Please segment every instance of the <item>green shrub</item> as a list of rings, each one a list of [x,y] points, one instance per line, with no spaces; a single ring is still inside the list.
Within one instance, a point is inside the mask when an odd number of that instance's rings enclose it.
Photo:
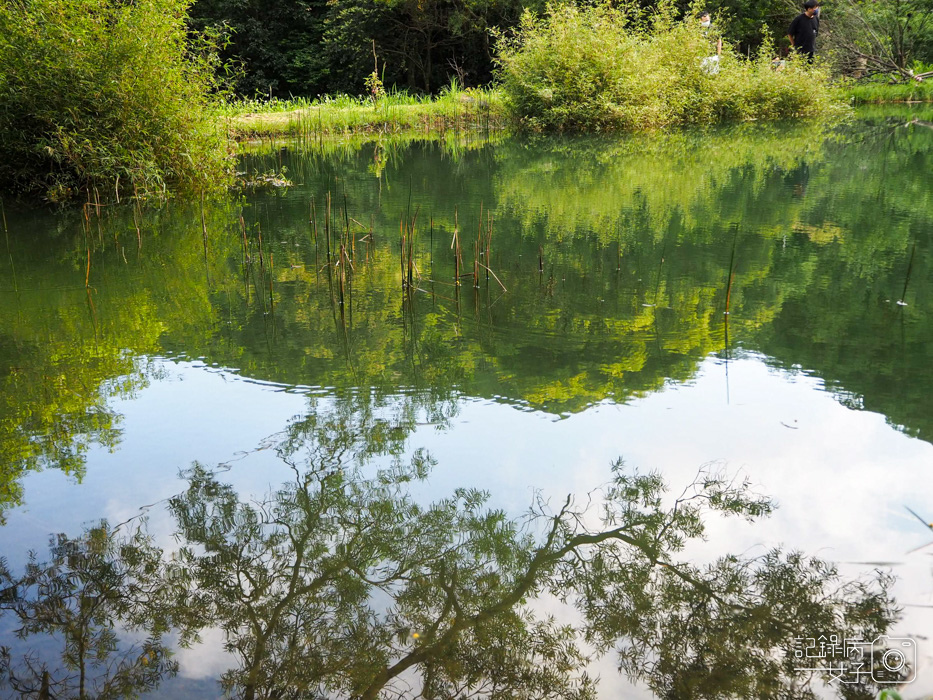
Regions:
[[[521,123],[533,129],[562,130],[642,129],[689,123],[711,123],[729,120],[768,119],[829,115],[844,108],[824,68],[793,59],[773,65],[770,45],[765,44],[756,58],[745,60],[725,45],[717,64],[709,61],[716,51],[712,39],[703,35],[695,19],[673,21],[661,15],[647,27],[631,13],[603,5],[586,8],[560,4],[550,7],[543,18],[526,11],[515,35],[500,40],[498,57],[500,78],[508,109]]]
[[[204,192],[225,184],[230,170],[227,142],[209,97],[214,84],[214,64],[206,45],[191,47],[185,29],[188,0],[5,0],[0,6],[0,188],[61,198],[92,188],[111,193],[137,191],[142,195],[164,192],[167,186]]]

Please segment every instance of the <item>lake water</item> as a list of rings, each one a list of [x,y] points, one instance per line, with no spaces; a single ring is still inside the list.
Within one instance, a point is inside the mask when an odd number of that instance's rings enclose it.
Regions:
[[[727,551],[755,557],[778,545],[818,556],[853,577],[880,567],[897,577],[893,592],[904,613],[889,634],[915,641],[917,679],[900,692],[915,699],[933,694],[931,531],[916,516],[933,521],[933,123],[928,110],[868,112],[840,127],[754,125],[627,137],[506,138],[499,136],[250,145],[240,167],[252,173],[282,173],[294,183],[216,202],[36,211],[5,204],[6,231],[0,263],[0,548],[12,570],[21,570],[31,549],[46,560],[51,532],[77,537],[88,524],[134,522],[143,512],[156,543],[170,550],[179,525],[164,501],[187,488],[180,472],[199,462],[244,499],[257,498],[293,478],[296,455],[369,471],[425,449],[437,462],[427,479],[410,487],[416,501],[437,501],[460,487],[488,490],[490,504],[517,519],[539,498],[560,506],[567,493],[582,498],[610,480],[615,459],[643,472],[658,471],[677,494],[705,466],[747,479],[780,506],[771,517],[754,523],[710,517],[706,543],[689,543],[683,554],[700,562]],[[236,663],[213,628],[198,646],[179,650],[180,674],[155,692],[163,697],[219,696],[218,676]],[[611,654],[598,665],[604,697],[650,697],[615,673]],[[17,626],[9,615],[0,622],[6,635]],[[554,600],[536,604],[567,616]]]

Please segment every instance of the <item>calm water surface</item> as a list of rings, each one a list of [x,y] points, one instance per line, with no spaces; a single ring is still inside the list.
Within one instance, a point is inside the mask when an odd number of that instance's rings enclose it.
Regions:
[[[933,534],[904,507],[933,520],[933,131],[928,114],[867,115],[833,133],[801,127],[753,126],[628,138],[488,139],[250,146],[241,167],[257,174],[284,170],[295,185],[199,206],[175,201],[157,209],[124,206],[52,212],[6,209],[8,235],[0,264],[0,549],[12,569],[22,569],[30,549],[46,557],[50,532],[75,536],[94,522],[122,523],[144,513],[159,544],[170,547],[178,527],[164,500],[187,488],[179,473],[199,462],[245,498],[258,497],[292,478],[297,453],[372,469],[426,450],[438,461],[427,480],[413,486],[416,499],[439,500],[460,486],[487,489],[493,506],[519,517],[539,498],[559,504],[568,493],[584,496],[609,480],[616,458],[644,472],[659,471],[677,493],[710,463],[746,478],[780,504],[774,516],[754,524],[712,518],[706,543],[688,545],[686,555],[701,560],[726,551],[757,555],[779,545],[821,556],[853,576],[882,564],[898,578],[894,592],[905,613],[891,633],[918,640],[917,678],[904,697],[933,694],[933,572]],[[217,677],[233,664],[218,630],[179,655],[180,674],[157,691],[164,696],[218,696]],[[604,697],[648,695],[617,676],[611,656],[600,667]],[[408,261],[398,242],[406,221],[414,223],[410,302],[400,283]],[[455,232],[461,249],[460,286],[457,277]],[[474,265],[476,244],[490,252]]]

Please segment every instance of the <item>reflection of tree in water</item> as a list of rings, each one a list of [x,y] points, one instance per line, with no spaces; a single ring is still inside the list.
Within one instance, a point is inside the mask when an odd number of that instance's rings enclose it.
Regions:
[[[211,325],[204,285],[205,269],[225,268],[227,261],[220,236],[211,241],[211,259],[206,262],[202,237],[185,236],[194,217],[189,207],[180,202],[174,212],[150,211],[141,223],[146,234],[158,229],[164,234],[145,240],[122,234],[134,228],[135,207],[107,208],[104,216],[94,218],[98,235],[86,237],[81,209],[59,213],[54,221],[38,224],[29,217],[10,220],[10,238],[21,246],[23,259],[15,260],[20,283],[29,289],[0,307],[0,513],[23,502],[22,478],[34,471],[55,468],[80,481],[85,473],[87,455],[97,447],[116,450],[122,438],[122,415],[113,407],[113,400],[132,397],[157,377],[158,367],[147,356],[160,354],[160,338],[167,327],[200,328],[202,337],[208,334]],[[231,218],[232,203],[219,203],[207,209],[206,224],[216,231]],[[0,279],[0,288],[9,291],[10,278]]]
[[[48,566],[32,562],[22,579],[4,570],[5,608],[18,614],[25,634],[55,633],[125,661],[106,667],[134,680],[120,681],[127,697],[172,669],[159,635],[174,626],[186,642],[207,626],[221,629],[237,664],[220,679],[227,692],[241,698],[390,698],[394,697],[593,698],[597,682],[585,672],[589,658],[615,650],[622,671],[669,698],[742,697],[812,697],[790,651],[793,638],[831,632],[870,639],[885,631],[893,616],[885,578],[847,582],[825,563],[775,551],[761,557],[727,556],[705,566],[679,559],[687,543],[703,535],[703,519],[723,515],[753,520],[769,513],[773,505],[741,485],[706,470],[678,499],[669,498],[659,475],[640,475],[616,463],[609,484],[581,499],[570,497],[556,510],[539,498],[525,518],[515,519],[488,506],[488,494],[468,487],[427,505],[416,500],[411,489],[428,476],[433,461],[422,451],[378,470],[357,461],[367,450],[367,425],[323,421],[317,433],[293,434],[279,452],[293,476],[262,499],[245,499],[200,465],[189,470],[187,490],[169,501],[181,547],[170,555],[157,549],[142,528],[131,538],[98,527],[76,541],[61,539]],[[20,682],[26,667],[34,683],[66,673],[36,660],[15,665],[12,649],[4,667],[7,683]],[[144,623],[151,636],[143,650],[119,653],[112,624],[129,627]],[[532,603],[542,596],[554,596],[579,610],[577,626],[561,624]],[[62,669],[75,669],[71,641],[60,663]],[[59,598],[72,613],[61,617]]]
[[[431,183],[426,189],[417,264],[427,278],[452,281],[455,263],[447,242],[458,222],[473,231],[480,202],[495,213],[494,265],[510,288],[502,298],[463,291],[459,304],[444,298],[451,290],[438,283],[436,296],[420,295],[409,320],[401,313],[395,229],[408,204],[409,188],[374,188],[365,170],[372,158],[343,148],[288,161],[289,172],[305,172],[312,193],[323,197],[339,171],[349,186],[349,216],[374,224],[379,244],[361,245],[347,324],[337,323],[332,289],[321,267],[327,244],[309,235],[306,194],[252,202],[244,209],[235,201],[213,203],[204,211],[210,235],[207,251],[200,235],[200,210],[182,203],[145,214],[141,249],[130,210],[114,209],[100,220],[100,237],[86,238],[78,214],[56,219],[60,234],[33,235],[35,226],[17,225],[30,239],[15,267],[36,292],[15,296],[0,312],[0,509],[23,502],[22,478],[38,469],[57,468],[80,479],[89,450],[119,446],[121,417],[111,403],[147,385],[151,368],[141,356],[186,353],[260,380],[394,395],[402,390],[488,397],[557,413],[577,412],[607,399],[618,403],[659,390],[666,382],[690,380],[702,359],[724,347],[722,313],[729,297],[733,345],[764,353],[785,368],[814,371],[841,396],[858,395],[865,409],[883,412],[896,427],[921,438],[931,432],[927,305],[932,215],[926,178],[933,152],[930,130],[898,123],[861,124],[827,142],[809,126],[742,126],[622,139],[586,138],[514,141],[453,156],[458,168],[423,144],[393,145],[387,171],[396,182]],[[255,261],[261,217],[266,247],[277,263],[268,276]],[[92,293],[84,287],[88,253],[92,258]],[[274,285],[275,312],[264,295],[270,280]],[[245,212],[249,234],[245,245],[238,217]],[[893,304],[906,290],[908,307]]]
[[[157,687],[165,675],[174,675],[178,666],[160,640],[164,629],[153,621],[152,612],[163,608],[158,593],[160,586],[157,576],[160,553],[140,531],[131,537],[120,537],[103,523],[73,539],[59,534],[50,544],[50,560],[40,563],[32,553],[22,576],[13,576],[5,561],[0,560],[0,613],[15,615],[18,621],[17,638],[37,642],[21,654],[16,648],[0,647],[0,688],[5,685],[21,698],[68,698],[105,700],[135,696]],[[138,629],[149,628],[150,636],[138,644],[122,641],[118,629]]]
[[[54,467],[79,480],[84,476],[86,455],[95,445],[114,450],[120,440],[122,416],[110,407],[110,398],[129,396],[147,384],[152,373],[147,361],[134,358],[118,348],[99,346],[79,351],[68,344],[51,340],[27,343],[0,336],[0,522],[7,508],[23,501],[21,478],[30,472]]]
[[[410,437],[419,426],[432,426],[439,430],[446,428],[460,408],[452,391],[439,388],[431,394],[415,393],[398,396],[381,396],[374,392],[351,391],[341,393],[332,399],[309,398],[307,413],[290,422],[278,447],[279,454],[286,460],[294,460],[300,452],[309,463],[339,467],[351,464],[362,466],[378,455],[400,456],[405,450]]]

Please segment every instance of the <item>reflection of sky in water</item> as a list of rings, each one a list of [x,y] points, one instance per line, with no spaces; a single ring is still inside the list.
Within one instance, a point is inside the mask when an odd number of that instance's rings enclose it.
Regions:
[[[907,555],[907,551],[933,540],[933,535],[905,511],[907,505],[933,520],[933,446],[895,431],[879,414],[847,409],[822,390],[819,379],[769,368],[759,357],[751,356],[728,363],[728,395],[724,362],[711,358],[703,362],[695,379],[625,405],[604,403],[564,419],[486,401],[464,399],[448,430],[422,425],[409,440],[409,448],[426,447],[439,462],[429,483],[419,488],[426,498],[439,498],[458,486],[484,487],[492,493],[492,503],[518,515],[527,508],[536,489],[556,500],[569,492],[583,494],[606,481],[610,462],[621,455],[629,466],[662,472],[674,491],[690,482],[701,465],[712,462],[749,477],[759,491],[774,496],[780,506],[774,517],[754,525],[732,520],[709,522],[709,542],[692,546],[688,553],[701,559],[725,551],[756,553],[779,543],[840,563],[847,574],[872,569],[852,562],[897,562],[891,569],[899,578],[895,591],[906,617],[893,633],[919,637],[933,622],[933,607],[932,547]],[[165,362],[167,376],[139,393],[134,401],[114,401],[114,409],[125,415],[123,441],[113,454],[99,448],[91,453],[85,482],[78,488],[56,469],[28,476],[25,481],[26,506],[12,511],[0,535],[3,551],[17,567],[29,547],[43,552],[51,530],[77,534],[81,525],[104,517],[115,523],[137,514],[137,509],[181,490],[177,472],[195,460],[209,466],[230,461],[232,469],[223,477],[245,493],[261,493],[288,477],[270,449],[252,451],[308,408],[305,396],[197,364]],[[202,677],[221,671],[224,661],[210,649],[219,649],[220,639],[207,634],[210,645],[181,653],[183,677]],[[920,640],[919,676],[907,697],[933,692],[933,644]],[[151,528],[164,537],[172,531],[164,511],[151,509]],[[604,687],[625,695],[609,661],[602,668]]]

